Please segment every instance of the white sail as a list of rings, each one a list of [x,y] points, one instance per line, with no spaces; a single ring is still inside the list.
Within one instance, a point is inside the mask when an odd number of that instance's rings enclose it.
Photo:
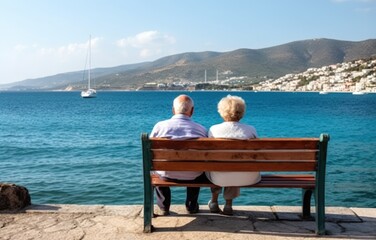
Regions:
[[[81,93],[81,97],[84,98],[95,98],[97,94],[95,89],[91,88],[91,54],[91,35],[89,40],[88,55],[88,59],[89,63],[88,70],[88,86],[87,90],[83,90]]]

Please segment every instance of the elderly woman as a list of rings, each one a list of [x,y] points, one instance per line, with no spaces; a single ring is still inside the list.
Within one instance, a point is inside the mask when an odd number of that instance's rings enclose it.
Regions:
[[[240,97],[228,95],[227,97],[222,98],[218,104],[218,112],[225,122],[212,126],[209,130],[208,136],[216,138],[243,139],[257,138],[257,134],[256,129],[252,126],[240,123],[240,121],[244,115],[246,107],[244,100]],[[215,184],[222,187],[217,187],[211,189],[212,197],[208,204],[211,212],[218,213],[221,211],[218,205],[218,197],[224,186],[224,192],[223,196],[226,202],[222,212],[226,215],[233,215],[232,200],[240,195],[240,188],[236,186],[242,186],[254,184],[260,181],[260,172],[206,172],[208,179]]]

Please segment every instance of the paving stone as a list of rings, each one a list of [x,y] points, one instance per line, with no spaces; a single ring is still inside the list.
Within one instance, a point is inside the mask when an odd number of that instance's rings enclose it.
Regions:
[[[279,220],[290,220],[294,221],[297,220],[301,220],[301,207],[293,206],[271,206],[272,210]]]
[[[258,220],[276,220],[276,216],[273,212],[271,207],[269,206],[235,206],[233,209],[235,210],[235,214],[244,216],[248,216],[250,219],[255,221]]]
[[[348,237],[349,236],[367,236],[371,238],[369,239],[376,239],[376,222],[375,221],[371,222],[357,223],[340,223],[338,224],[344,228],[346,233],[349,233]]]
[[[47,213],[49,212],[54,213],[59,209],[61,205],[47,204],[33,204],[23,209],[23,211],[29,213],[42,212]]]
[[[372,222],[376,222],[376,208],[357,208],[351,207],[353,208],[350,208],[357,216],[361,218],[362,221],[366,221],[367,222],[371,221]]]
[[[325,210],[326,221],[329,222],[360,222],[362,221],[351,209],[343,207],[326,207]],[[301,207],[293,206],[273,206],[272,208],[278,219],[283,220],[290,220],[292,221],[297,220],[301,220],[301,216],[302,212]],[[315,209],[313,206],[311,209],[311,214],[313,218],[310,220],[314,221],[315,213]]]
[[[118,206],[112,205],[105,205],[103,209],[107,215],[118,215],[130,217],[135,217],[139,216],[143,208],[143,206],[139,205]]]
[[[0,240],[32,239],[45,240],[49,239],[66,240],[77,239],[88,240],[108,240],[112,239],[143,240],[176,239],[183,240],[187,239],[194,240],[213,239],[217,240],[228,239],[240,240],[257,239],[274,239],[278,240],[285,239],[316,239],[314,221],[305,221],[300,219],[300,207],[278,206],[269,207],[251,206],[234,206],[235,214],[231,216],[212,214],[206,206],[201,206],[200,213],[196,214],[187,214],[184,205],[172,205],[172,215],[153,218],[153,224],[156,228],[155,232],[148,234],[143,233],[142,206],[112,206],[94,205],[90,206],[70,205],[35,205],[25,210],[15,213],[0,214]],[[376,232],[375,209],[328,207],[327,212],[330,221],[326,221],[327,236],[320,236],[320,240],[337,238],[346,239],[376,239]]]
[[[48,204],[44,205],[32,205],[26,208],[25,207],[25,212],[30,213],[37,212],[54,213],[58,212],[59,213],[97,213],[103,211],[104,207],[104,205],[85,205],[65,204]]]
[[[326,222],[325,224],[326,230],[326,234],[329,236],[342,236],[343,232],[346,230],[342,228],[339,224],[332,222]]]
[[[351,209],[343,207],[326,207],[325,209],[326,217],[326,221],[333,222],[361,222],[361,219],[358,217],[356,215]]]
[[[1,214],[0,217],[1,215],[0,220],[0,229],[10,223],[14,221],[14,217],[13,217],[9,214]]]

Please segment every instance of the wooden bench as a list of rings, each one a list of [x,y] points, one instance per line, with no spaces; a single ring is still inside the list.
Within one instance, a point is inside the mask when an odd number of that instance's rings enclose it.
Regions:
[[[163,180],[151,172],[156,170],[177,171],[260,171],[263,179],[257,184],[243,187],[262,188],[302,188],[302,218],[310,218],[311,198],[313,192],[315,203],[316,234],[320,235],[325,234],[325,179],[327,148],[329,135],[321,133],[320,138],[263,138],[247,140],[237,140],[206,138],[201,138],[189,140],[173,140],[162,138],[149,138],[148,134],[143,133],[141,137],[142,142],[144,186],[144,232],[152,232],[152,226],[154,190],[154,186],[187,187],[211,187],[216,185],[209,182],[194,183],[189,181],[179,182]],[[268,174],[261,173],[268,172]]]

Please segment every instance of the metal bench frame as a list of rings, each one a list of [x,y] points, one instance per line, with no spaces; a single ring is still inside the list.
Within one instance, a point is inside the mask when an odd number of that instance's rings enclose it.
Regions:
[[[150,138],[146,132],[141,135],[143,157],[144,197],[144,232],[152,232],[153,228],[152,223],[154,201],[154,187],[158,186],[181,187],[211,187],[216,185],[209,182],[171,181],[162,180],[152,172],[156,170],[175,171],[253,171],[268,172],[268,174],[263,174],[260,182],[256,184],[242,187],[255,188],[302,188],[302,218],[310,218],[312,192],[315,200],[315,212],[316,234],[321,235],[325,234],[325,183],[327,152],[329,134],[321,134],[319,138],[264,138],[245,140],[239,140],[204,138],[185,140],[173,140],[162,138]],[[273,175],[269,172],[279,172]]]

